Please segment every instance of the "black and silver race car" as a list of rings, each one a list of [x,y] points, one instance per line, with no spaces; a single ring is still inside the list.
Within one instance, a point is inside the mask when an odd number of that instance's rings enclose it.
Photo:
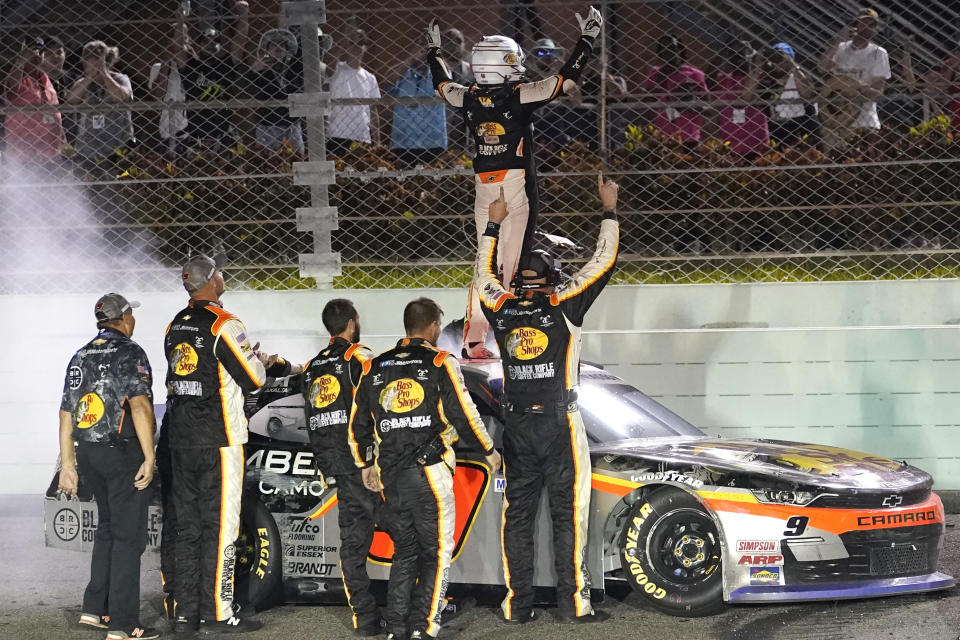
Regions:
[[[651,607],[670,614],[688,616],[714,614],[727,603],[860,598],[946,589],[955,579],[936,570],[944,528],[944,511],[929,474],[906,463],[833,447],[768,440],[732,440],[710,437],[618,377],[594,366],[582,365],[578,398],[590,443],[593,475],[587,562],[596,596],[616,583],[629,583]],[[256,605],[274,601],[344,601],[340,576],[336,486],[326,488],[317,473],[308,441],[301,395],[289,378],[275,379],[247,402],[250,425],[242,531],[237,546],[239,589]],[[499,538],[504,476],[490,472],[480,451],[459,447],[454,481],[457,513],[451,585],[503,585]],[[46,493],[45,526],[47,546],[89,550],[97,522],[96,504],[82,486],[79,500],[58,496],[56,474]],[[503,379],[499,363],[467,363],[463,369],[470,392],[498,446],[503,429],[498,402]],[[369,552],[371,578],[387,579],[393,542],[379,530]],[[535,585],[553,585],[550,535],[538,535]],[[161,521],[159,502],[150,509],[150,546],[158,546]],[[542,507],[537,526],[546,530],[550,521]]]

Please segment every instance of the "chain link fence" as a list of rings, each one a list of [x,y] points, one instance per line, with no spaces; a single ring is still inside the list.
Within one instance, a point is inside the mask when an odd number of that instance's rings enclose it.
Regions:
[[[458,82],[470,83],[469,49],[483,35],[499,33],[515,38],[526,53],[527,76],[535,80],[557,72],[579,36],[575,13],[587,11],[585,2],[510,0],[486,4],[343,0],[306,19],[303,13],[323,3],[147,0],[136,3],[9,0],[0,4],[0,68],[5,94],[0,201],[0,291],[158,289],[175,287],[177,267],[190,253],[224,248],[230,258],[229,285],[234,288],[466,286],[476,245],[473,211],[472,135],[461,116],[434,97],[422,33],[432,17],[440,20],[444,55]],[[598,226],[595,174],[600,170],[621,183],[622,256],[616,283],[722,282],[957,277],[960,246],[960,195],[954,122],[960,122],[960,55],[955,4],[937,1],[873,2],[874,16],[852,1],[627,0],[596,3],[606,23],[577,89],[538,110],[534,120],[542,231],[573,241],[564,258],[574,265],[591,251]]]

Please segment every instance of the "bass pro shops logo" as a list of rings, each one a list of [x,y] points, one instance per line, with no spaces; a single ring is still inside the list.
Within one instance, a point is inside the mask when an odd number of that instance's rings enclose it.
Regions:
[[[379,396],[379,404],[386,411],[396,413],[406,413],[418,407],[424,401],[424,389],[416,380],[405,378],[388,383]]]
[[[198,356],[195,350],[190,344],[184,342],[177,345],[170,354],[170,360],[172,371],[177,375],[184,376],[196,373],[198,361]]]
[[[549,343],[548,337],[542,332],[531,327],[522,327],[512,330],[506,339],[507,350],[514,359],[521,360],[528,360],[536,358],[544,353]]]
[[[95,393],[88,393],[79,400],[75,413],[77,429],[87,429],[97,424],[104,414],[104,404],[101,398]]]
[[[312,384],[310,390],[310,402],[313,407],[318,409],[326,407],[336,401],[340,392],[340,385],[338,381],[334,376],[327,374],[316,379]]]
[[[487,144],[495,144],[499,143],[499,136],[506,134],[504,127],[500,124],[496,122],[483,122],[478,126],[476,131],[477,137],[483,138]]]

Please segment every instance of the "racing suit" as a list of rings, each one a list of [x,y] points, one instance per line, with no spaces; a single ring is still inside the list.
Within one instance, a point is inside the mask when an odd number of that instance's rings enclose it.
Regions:
[[[352,343],[341,337],[335,337],[304,368],[302,388],[309,436],[317,465],[326,481],[333,477],[337,491],[340,538],[340,565],[345,590],[351,610],[354,628],[366,627],[380,623],[376,602],[369,589],[370,584],[365,561],[373,539],[375,524],[382,501],[380,495],[366,489],[348,447],[347,430],[355,390],[361,376],[363,364],[374,355],[365,346]]]
[[[177,522],[175,582],[176,615],[191,620],[221,621],[233,616],[235,541],[239,534],[240,508],[244,474],[243,444],[247,441],[247,420],[244,413],[244,394],[256,390],[265,383],[266,372],[249,343],[243,323],[215,302],[191,300],[189,306],[178,313],[167,329],[164,346],[168,361],[167,382],[168,435],[173,481],[172,496]]]
[[[525,620],[530,616],[533,604],[533,539],[535,522],[542,490],[546,485],[553,527],[558,606],[560,616],[580,616],[592,613],[589,595],[590,582],[584,558],[589,510],[591,464],[584,426],[576,404],[582,324],[585,314],[612,275],[618,252],[619,228],[614,212],[605,212],[595,253],[571,280],[549,295],[535,290],[518,297],[506,291],[495,271],[499,227],[490,222],[480,242],[475,275],[485,314],[493,326],[503,363],[504,377],[502,402],[506,418],[503,456],[506,485],[503,507],[502,549],[507,595],[502,604],[504,616],[511,620]]]
[[[356,466],[364,468],[378,463],[389,517],[389,530],[395,546],[388,588],[386,613],[387,631],[407,638],[407,626],[430,636],[438,635],[454,541],[455,514],[453,489],[454,453],[451,447],[460,434],[469,435],[487,456],[493,453],[493,444],[468,393],[456,358],[419,338],[405,338],[394,348],[364,363],[363,374],[356,394],[348,432],[349,444]]]
[[[461,110],[476,144],[477,153],[473,164],[476,174],[475,219],[478,241],[486,226],[489,205],[499,197],[499,189],[503,187],[510,216],[506,219],[501,232],[503,243],[498,254],[497,271],[502,282],[509,286],[522,250],[530,250],[536,225],[538,206],[537,179],[534,157],[532,117],[535,110],[545,105],[576,84],[592,51],[593,38],[581,36],[568,59],[558,74],[537,82],[512,84],[464,86],[453,82],[449,71],[436,48],[430,49],[427,56],[437,94],[450,105]],[[464,332],[465,345],[484,341],[489,328],[482,312],[475,281],[471,287]]]
[[[84,482],[92,491],[98,507],[98,524],[93,547],[90,581],[84,593],[82,610],[86,613],[110,617],[110,629],[130,630],[139,625],[141,555],[147,542],[147,514],[150,492],[137,490],[134,481],[145,455],[135,433],[129,402],[130,397],[145,396],[152,402],[152,376],[147,356],[139,345],[119,331],[106,327],[72,357],[66,372],[60,409],[72,415],[73,436],[77,443],[77,465]]]

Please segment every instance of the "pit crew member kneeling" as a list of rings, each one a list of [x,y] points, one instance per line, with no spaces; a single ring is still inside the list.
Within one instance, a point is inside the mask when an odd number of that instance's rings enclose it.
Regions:
[[[506,485],[503,516],[503,563],[508,594],[501,605],[505,621],[519,624],[534,619],[533,602],[534,525],[543,486],[547,486],[553,529],[559,620],[566,622],[593,622],[606,619],[607,615],[593,610],[590,600],[590,584],[584,561],[589,515],[591,465],[584,425],[577,407],[576,386],[579,379],[580,334],[584,316],[611,277],[618,253],[619,227],[615,213],[618,185],[597,177],[603,216],[595,254],[567,283],[560,285],[559,263],[545,250],[532,251],[521,258],[514,286],[519,295],[511,294],[497,277],[496,259],[500,226],[508,214],[503,194],[490,205],[488,223],[479,245],[475,276],[484,312],[493,328],[503,363],[504,375],[502,402],[506,419],[503,444]]]
[[[371,490],[384,492],[389,528],[395,547],[388,587],[386,613],[388,638],[398,639],[434,637],[440,632],[440,615],[445,603],[446,580],[454,546],[455,509],[452,477],[456,463],[452,446],[460,433],[477,442],[493,472],[497,471],[501,460],[468,393],[456,357],[434,346],[441,331],[441,309],[432,299],[420,298],[407,304],[403,318],[407,337],[399,341],[397,346],[364,363],[363,374],[355,397],[348,434],[356,465],[361,468],[365,485]]]

